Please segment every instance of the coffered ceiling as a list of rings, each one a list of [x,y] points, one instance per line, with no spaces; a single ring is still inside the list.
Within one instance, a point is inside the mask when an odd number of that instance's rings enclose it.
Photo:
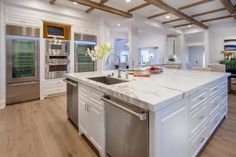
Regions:
[[[74,3],[72,7],[77,7],[85,11],[86,13],[91,14],[91,12],[96,12],[96,10],[100,10],[121,16],[127,18],[131,18],[135,15],[138,15],[144,17],[149,20],[157,21],[161,23],[165,26],[177,28],[196,27],[200,27],[204,29],[208,29],[212,24],[231,22],[236,20],[236,10],[235,8],[236,0],[174,0],[131,0],[128,3],[127,0],[63,0],[67,3]],[[61,3],[61,0],[49,0],[51,4]]]

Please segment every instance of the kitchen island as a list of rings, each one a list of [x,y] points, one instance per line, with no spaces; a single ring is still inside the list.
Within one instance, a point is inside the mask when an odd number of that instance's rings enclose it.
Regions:
[[[105,115],[105,109],[107,104],[101,100],[105,95],[140,108],[148,112],[148,152],[147,156],[152,157],[189,157],[196,156],[225,116],[227,115],[228,104],[227,95],[227,78],[229,74],[223,73],[182,70],[176,70],[164,69],[164,73],[145,78],[135,78],[131,77],[127,80],[125,79],[125,72],[121,75],[125,82],[111,85],[108,85],[89,79],[94,77],[105,76],[113,72],[107,71],[102,74],[97,72],[81,73],[68,74],[67,78],[79,82],[79,131],[89,139],[99,151],[102,157],[109,156],[108,152],[105,151],[106,140]],[[137,143],[138,146],[144,143]]]

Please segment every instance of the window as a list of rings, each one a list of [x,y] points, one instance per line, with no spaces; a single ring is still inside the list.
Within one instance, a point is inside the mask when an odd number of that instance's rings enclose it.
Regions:
[[[141,65],[154,65],[159,64],[159,60],[158,47],[151,47],[149,48],[139,48],[138,60],[138,64]]]

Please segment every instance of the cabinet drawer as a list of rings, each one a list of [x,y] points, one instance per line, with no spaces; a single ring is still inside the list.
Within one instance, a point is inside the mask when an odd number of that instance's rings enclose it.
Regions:
[[[204,125],[204,126],[199,133],[200,134],[198,134],[189,140],[189,157],[195,157],[206,142],[208,138],[208,130],[207,125]]]
[[[210,118],[208,125],[209,129],[208,127],[209,133],[209,135],[211,135],[217,126],[219,122],[219,112],[215,112],[217,113],[213,115],[212,118]]]
[[[94,90],[93,91],[92,89],[91,94],[90,100],[95,103],[103,107],[104,105],[103,106],[103,101],[101,101],[101,99],[104,95],[102,92]]]
[[[213,98],[208,102],[209,110],[209,116],[210,116],[214,113],[216,112],[220,105],[219,100],[219,96],[217,96]]]
[[[202,126],[202,124],[206,122],[208,117],[208,107],[206,103],[204,103],[204,104],[195,109],[190,115],[189,126],[190,124],[190,135],[194,134],[196,131],[197,130]]]
[[[207,89],[203,90],[202,90],[198,92],[197,93],[190,96],[190,101],[189,99],[190,107],[190,111],[194,111],[192,110],[194,109],[206,101],[208,97],[208,93]]]
[[[89,87],[85,86],[86,85],[79,84],[79,94],[87,98],[91,97],[90,96],[90,92]]]
[[[224,100],[228,98],[228,94],[227,89],[226,90],[222,90],[219,94],[219,102],[223,102]]]
[[[227,89],[228,85],[228,83],[227,85],[228,81],[227,78],[222,78],[224,79],[220,79],[218,82],[220,89]]]
[[[219,86],[217,82],[213,83],[211,86],[210,84],[209,91],[208,89],[209,95],[208,94],[209,98],[214,97],[214,96],[219,90]]]
[[[227,100],[225,100],[222,104],[222,106],[219,112],[220,115],[219,116],[220,120],[227,114],[228,108]]]
[[[104,105],[103,106],[103,101],[101,100],[101,96],[102,98],[104,94],[101,92],[97,90],[85,85],[79,84],[79,94],[83,96],[88,99],[94,103],[103,107]]]

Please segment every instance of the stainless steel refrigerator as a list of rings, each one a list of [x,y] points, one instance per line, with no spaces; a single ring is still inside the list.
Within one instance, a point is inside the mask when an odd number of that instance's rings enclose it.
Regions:
[[[12,104],[29,101],[41,98],[40,97],[40,91],[39,68],[39,29],[32,28],[7,25],[6,28],[6,35],[7,33],[6,40],[6,104]]]
[[[97,43],[97,37],[93,35],[81,34],[76,34],[74,35],[75,59],[75,72],[86,72],[95,71],[96,69],[96,65],[91,59],[87,54],[86,56],[87,48],[92,49],[94,49]]]

